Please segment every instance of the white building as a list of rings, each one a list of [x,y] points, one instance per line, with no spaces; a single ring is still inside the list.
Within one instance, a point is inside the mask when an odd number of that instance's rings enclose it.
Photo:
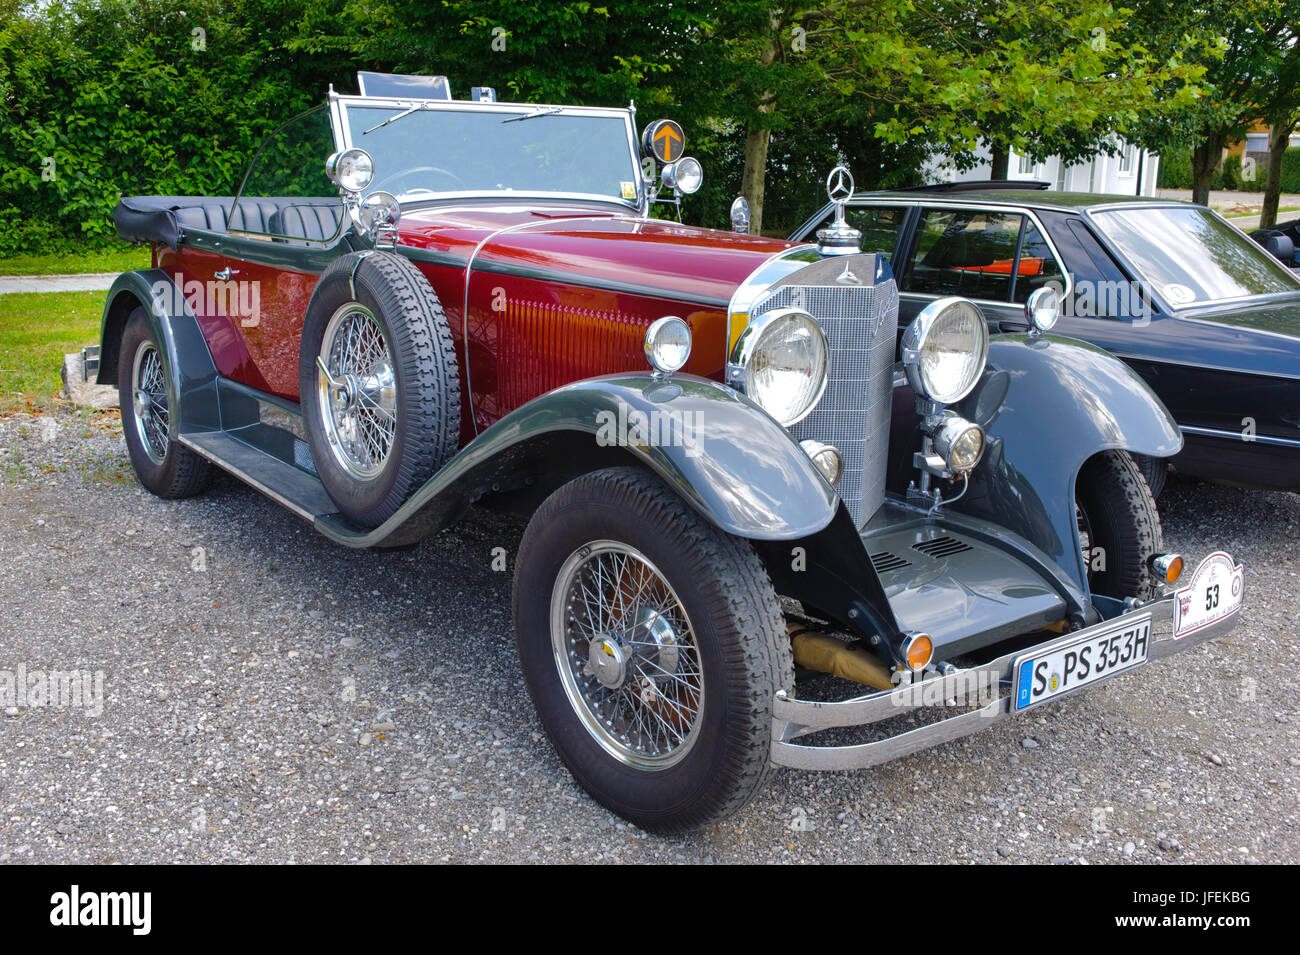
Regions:
[[[1054,191],[1155,196],[1159,156],[1125,143],[1119,155],[1113,156],[1102,153],[1083,163],[1066,164],[1056,157],[1037,163],[1012,151],[1009,162],[1007,178],[1011,180],[1037,180],[1050,182]],[[988,180],[991,173],[988,150],[980,148],[978,165],[960,172],[945,158],[935,156],[923,171],[926,182],[952,182]],[[1140,174],[1142,189],[1137,188]]]

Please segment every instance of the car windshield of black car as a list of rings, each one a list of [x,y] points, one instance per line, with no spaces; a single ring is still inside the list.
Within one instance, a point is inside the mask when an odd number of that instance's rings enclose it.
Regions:
[[[1300,291],[1300,280],[1240,231],[1206,209],[1190,206],[1140,206],[1093,211],[1090,217],[1139,274],[1170,307],[1174,309],[1245,297]]]

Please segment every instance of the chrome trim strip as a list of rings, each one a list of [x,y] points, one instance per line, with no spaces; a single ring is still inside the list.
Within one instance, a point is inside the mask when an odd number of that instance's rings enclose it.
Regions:
[[[1293,439],[1283,438],[1266,435],[1257,435],[1251,440],[1246,440],[1240,432],[1226,431],[1215,429],[1193,426],[1180,426],[1180,430],[1185,434],[1230,440],[1236,443],[1249,444],[1259,444],[1300,449],[1300,439]]]
[[[916,685],[880,691],[845,701],[829,702],[799,700],[780,690],[773,699],[772,762],[805,770],[841,770],[866,768],[976,732],[1012,715],[1010,692],[976,709],[883,739],[850,746],[807,746],[790,742],[795,738],[827,729],[871,724],[915,710]],[[1074,643],[1092,631],[1106,630],[1127,619],[1152,614],[1152,625],[1172,621],[1174,596],[1168,595],[1094,625],[1040,645],[1039,653]],[[1168,634],[1158,636],[1153,633],[1148,663],[1193,648],[1234,628],[1240,615],[1239,611],[1199,631],[1177,639]],[[1029,650],[1021,647],[980,667],[967,669],[945,678],[956,682],[979,672],[1010,691],[1013,677],[1012,664]],[[1120,676],[1133,671],[1125,670],[1113,675]]]

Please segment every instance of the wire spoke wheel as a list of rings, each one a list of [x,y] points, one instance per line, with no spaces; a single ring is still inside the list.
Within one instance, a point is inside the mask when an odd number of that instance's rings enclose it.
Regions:
[[[607,539],[585,545],[569,556],[557,575],[551,599],[552,648],[565,693],[586,730],[605,751],[623,763],[651,770],[671,767],[687,754],[699,735],[703,705],[703,672],[693,627],[678,596],[659,569],[635,548]]]
[[[132,379],[132,408],[134,423],[143,448],[150,459],[156,464],[163,464],[168,453],[170,419],[167,393],[160,355],[154,344],[146,339],[137,348],[133,362]]]
[[[381,324],[369,308],[351,301],[337,310],[326,327],[319,354],[330,375],[318,374],[318,395],[322,421],[331,451],[338,464],[352,477],[364,480],[373,479],[383,471],[392,450],[397,428],[397,397],[393,358]]]

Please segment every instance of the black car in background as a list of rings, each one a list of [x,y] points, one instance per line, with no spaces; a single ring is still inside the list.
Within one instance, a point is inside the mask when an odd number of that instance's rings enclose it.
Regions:
[[[1299,219],[1256,230],[1250,233],[1250,237],[1269,253],[1294,272],[1300,271],[1300,219]]]
[[[1180,474],[1249,487],[1300,491],[1300,278],[1210,209],[1186,203],[1145,198],[1050,192],[1041,188],[1014,188],[1009,184],[957,184],[888,193],[855,194],[848,207],[848,221],[862,232],[862,251],[886,254],[892,261],[900,292],[900,329],[935,299],[959,294],[978,303],[992,327],[1007,331],[1031,329],[1026,306],[1033,291],[1049,285],[1061,293],[1062,309],[1054,332],[1091,342],[1117,355],[1139,373],[1168,407],[1184,434],[1185,446],[1171,461]],[[808,240],[832,215],[827,205],[792,234],[791,239]],[[1164,461],[1140,461],[1155,494],[1164,485]]]

